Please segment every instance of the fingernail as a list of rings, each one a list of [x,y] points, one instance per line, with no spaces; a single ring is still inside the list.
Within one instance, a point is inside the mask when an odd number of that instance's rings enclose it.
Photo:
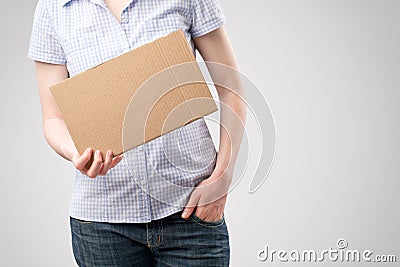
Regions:
[[[108,156],[112,156],[112,152],[110,151],[108,151]]]
[[[87,152],[91,151],[90,150],[90,148],[88,148],[84,151]]]

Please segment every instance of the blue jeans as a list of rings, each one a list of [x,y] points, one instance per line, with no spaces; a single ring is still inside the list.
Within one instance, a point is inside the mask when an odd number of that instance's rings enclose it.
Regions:
[[[219,267],[229,266],[230,251],[228,231],[224,216],[220,221],[210,222],[204,221],[194,214],[187,220],[181,218],[181,212],[177,212],[164,218],[146,223],[116,223],[88,222],[70,218],[73,251],[77,264],[82,267],[119,266],[123,267],[136,266],[140,267],[153,266],[172,266],[195,267],[205,266],[210,267],[214,266]]]

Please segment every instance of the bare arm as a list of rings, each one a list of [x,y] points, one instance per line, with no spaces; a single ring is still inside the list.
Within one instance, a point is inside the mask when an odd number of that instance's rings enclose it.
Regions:
[[[42,110],[42,116],[43,130],[46,140],[56,153],[68,160],[72,160],[73,153],[75,148],[73,143],[57,105],[49,90],[49,86],[57,82],[67,79],[68,75],[67,69],[65,65],[59,65],[51,64],[35,61],[35,63],[40,99]]]
[[[244,92],[240,81],[238,65],[224,27],[222,27],[208,34],[194,39],[195,45],[203,58],[207,62],[213,62],[225,65],[226,67],[210,64],[209,67],[210,73],[216,85],[217,92],[221,103],[220,112],[220,142],[216,170],[217,174],[222,175],[227,172],[231,178],[242,139],[246,114],[246,107],[242,97],[244,97]],[[219,83],[229,87],[227,88],[219,85]]]
[[[35,61],[35,65],[40,99],[42,110],[42,114],[43,130],[45,138],[48,143],[57,154],[68,160],[73,162],[75,167],[83,173],[93,178],[99,175],[105,175],[108,170],[116,165],[122,158],[122,156],[113,158],[112,151],[109,150],[103,164],[102,161],[103,161],[100,153],[96,151],[93,162],[90,166],[86,166],[92,156],[93,152],[91,148],[89,148],[80,156],[77,151],[56,103],[48,88],[53,84],[68,78],[68,72],[65,65],[58,65]]]
[[[220,142],[217,160],[216,167],[212,175],[207,179],[202,181],[192,193],[182,216],[187,219],[196,207],[196,215],[205,220],[210,221],[221,219],[223,213],[226,200],[226,195],[232,180],[233,172],[243,135],[246,112],[246,107],[242,98],[244,94],[238,73],[238,65],[224,27],[220,28],[200,37],[194,39],[195,46],[205,61],[219,63],[227,66],[208,64],[209,69],[217,90],[220,102]],[[226,88],[217,84],[224,84]]]

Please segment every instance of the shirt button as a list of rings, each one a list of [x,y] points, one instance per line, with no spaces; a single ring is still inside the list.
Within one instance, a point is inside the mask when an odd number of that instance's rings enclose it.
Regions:
[[[141,185],[145,186],[146,184],[146,180],[145,179],[141,179]]]
[[[122,15],[121,20],[122,23],[128,23],[128,17],[126,15]]]

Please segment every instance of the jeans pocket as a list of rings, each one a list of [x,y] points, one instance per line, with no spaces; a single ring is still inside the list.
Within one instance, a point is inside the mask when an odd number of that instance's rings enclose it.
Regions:
[[[190,217],[191,220],[198,224],[202,226],[209,227],[217,227],[222,225],[226,222],[225,221],[224,213],[221,219],[216,221],[206,221],[200,218],[193,212],[191,216]]]

